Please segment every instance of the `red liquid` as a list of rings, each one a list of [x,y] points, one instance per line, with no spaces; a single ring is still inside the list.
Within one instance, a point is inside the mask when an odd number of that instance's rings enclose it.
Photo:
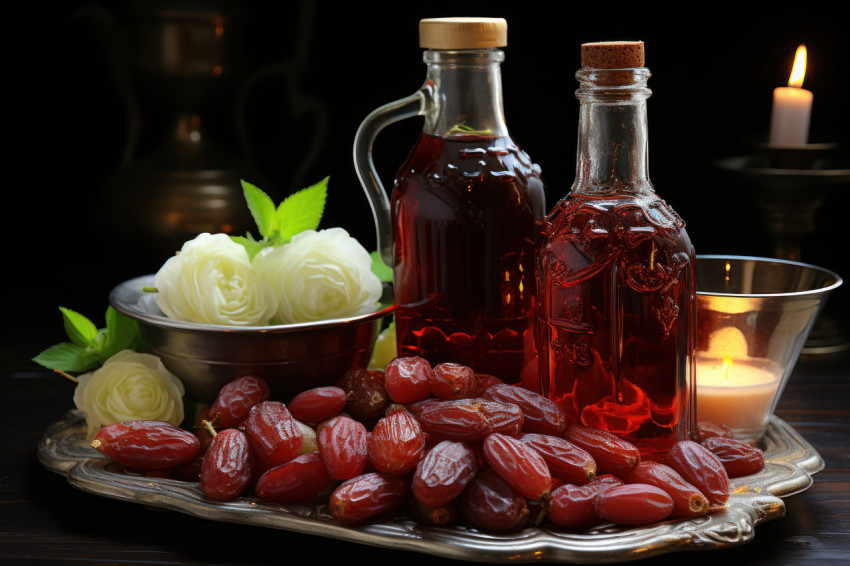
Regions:
[[[510,139],[473,136],[436,137],[423,134],[396,176],[393,204],[395,263],[394,269],[395,313],[399,355],[420,355],[434,364],[451,361],[468,365],[478,372],[496,375],[510,382],[518,381],[522,365],[533,356],[532,332],[533,268],[535,246],[544,212],[544,192],[539,169]]]
[[[637,444],[645,457],[661,461],[676,438],[684,438],[690,423],[690,360],[695,332],[695,289],[693,249],[680,218],[661,200],[652,194],[640,196],[570,196],[559,203],[547,219],[537,261],[537,336],[542,392],[563,406],[572,422],[603,428]]]

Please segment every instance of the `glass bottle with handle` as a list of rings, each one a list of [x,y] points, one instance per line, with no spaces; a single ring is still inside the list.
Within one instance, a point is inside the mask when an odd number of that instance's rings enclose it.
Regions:
[[[687,438],[694,423],[694,353],[696,333],[695,254],[682,220],[655,192],[648,175],[646,101],[651,93],[646,84],[650,74],[644,63],[643,42],[609,42],[582,45],[582,68],[578,71],[580,110],[577,173],[572,189],[548,214],[539,246],[536,267],[537,289],[537,329],[541,390],[564,408],[572,422],[605,429],[636,443],[646,457],[663,460],[673,441]]]
[[[424,85],[409,97],[385,105],[372,112],[359,127],[354,142],[354,165],[375,214],[380,256],[394,271],[395,317],[399,355],[419,355],[433,363],[456,362],[515,383],[525,363],[534,360],[532,323],[534,250],[544,212],[544,186],[539,169],[510,137],[503,112],[500,68],[508,35],[505,19],[476,18],[441,18],[420,20],[419,30],[427,71]],[[424,116],[424,128],[405,162],[400,166],[394,180],[391,201],[384,189],[372,160],[371,149],[377,134],[387,125],[412,116]]]

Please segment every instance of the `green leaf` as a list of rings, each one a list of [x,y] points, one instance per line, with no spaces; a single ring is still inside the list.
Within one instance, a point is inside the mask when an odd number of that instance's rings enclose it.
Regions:
[[[383,262],[377,250],[370,253],[372,260],[371,269],[373,273],[375,273],[382,282],[393,282],[393,270]]]
[[[313,185],[288,196],[279,206],[276,213],[277,221],[284,243],[289,241],[293,236],[305,230],[316,230],[320,223],[326,201],[329,176],[324,179]]]
[[[105,361],[113,355],[125,349],[132,349],[137,337],[138,329],[136,322],[128,317],[117,311],[111,305],[106,312],[106,320],[105,337],[99,357],[101,363]]]
[[[88,371],[97,367],[99,363],[97,354],[70,342],[63,342],[50,347],[43,351],[31,360],[48,369],[57,369],[68,372],[81,372]]]
[[[261,237],[266,238],[271,238],[276,231],[280,229],[276,221],[275,208],[274,202],[264,191],[247,181],[241,180],[244,195],[246,199],[248,207],[254,219]]]
[[[59,307],[63,316],[64,328],[69,339],[75,344],[82,347],[97,347],[97,340],[98,334],[97,327],[86,317],[70,309],[63,307]]]
[[[253,238],[249,233],[247,236],[231,236],[231,240],[245,247],[249,257],[249,260],[253,260],[256,255],[264,248],[272,246],[272,242],[264,240],[258,241]]]

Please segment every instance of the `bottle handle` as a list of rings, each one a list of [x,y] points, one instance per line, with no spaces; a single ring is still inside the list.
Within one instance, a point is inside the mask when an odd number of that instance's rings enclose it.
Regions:
[[[356,132],[353,149],[353,156],[356,173],[369,201],[375,220],[379,255],[386,265],[392,267],[394,263],[390,201],[376,170],[372,156],[372,146],[378,134],[384,127],[401,120],[419,115],[425,115],[432,100],[431,89],[427,84],[412,95],[384,105],[371,112],[363,121]]]

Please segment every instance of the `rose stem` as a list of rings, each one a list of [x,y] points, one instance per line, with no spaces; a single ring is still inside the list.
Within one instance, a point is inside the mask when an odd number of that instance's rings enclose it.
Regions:
[[[76,377],[72,376],[67,373],[63,371],[58,369],[54,369],[54,372],[62,376],[76,384],[80,383],[79,382],[79,381]]]

